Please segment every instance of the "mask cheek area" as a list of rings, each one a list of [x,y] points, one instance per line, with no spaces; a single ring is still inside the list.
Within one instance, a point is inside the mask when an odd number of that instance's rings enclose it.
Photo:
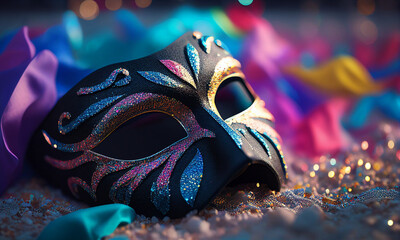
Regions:
[[[110,157],[123,160],[131,160],[138,159],[150,156],[159,152],[167,147],[184,138],[187,137],[187,133],[181,124],[173,117],[164,113],[158,112],[150,112],[135,117],[127,121],[121,125],[97,146],[92,150],[95,152]]]

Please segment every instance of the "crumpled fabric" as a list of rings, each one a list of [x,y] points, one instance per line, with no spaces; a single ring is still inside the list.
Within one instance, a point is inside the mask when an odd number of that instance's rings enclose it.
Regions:
[[[351,141],[347,136],[341,122],[342,118],[351,106],[351,102],[344,98],[334,98],[317,107],[292,129],[293,135],[288,141],[288,142],[296,153],[310,158],[312,162],[316,156],[320,156],[326,153],[335,154],[351,145]]]
[[[73,54],[74,54],[70,44],[68,29],[68,22],[63,22],[62,24],[56,25],[48,29],[40,35],[32,39],[32,42],[37,50],[37,51],[41,51],[46,49],[52,52],[56,56],[59,63],[56,78],[56,82],[58,96],[56,97],[59,98],[65,94],[69,89],[77,83],[84,77],[89,74],[92,70],[86,67],[81,63],[74,58]]]
[[[0,149],[0,194],[4,192],[7,187],[18,175],[21,168],[25,153],[30,137],[47,114],[54,105],[57,99],[56,94],[55,79],[58,63],[57,58],[49,50],[44,50],[35,55],[36,51],[28,35],[28,28],[24,27],[18,32],[17,32],[0,56],[0,72],[1,86],[0,109],[1,121],[0,126],[1,130]]]
[[[264,20],[253,20],[254,25],[245,42],[241,61],[245,75],[260,97],[265,100],[267,109],[269,109],[276,119],[275,128],[280,134],[286,146],[290,146],[296,153],[309,157],[313,157],[328,152],[337,152],[347,146],[340,120],[347,106],[346,100],[340,100],[341,108],[335,107],[336,101],[327,102],[330,97],[323,94],[308,84],[301,81],[295,76],[292,77],[287,75],[282,71],[282,67],[289,63],[293,52],[293,46],[280,37],[269,23]]]
[[[387,66],[397,58],[399,57],[400,45],[400,30],[391,32],[386,38],[382,40],[380,44],[375,44],[373,45],[365,43],[359,40],[352,43],[352,55],[361,62],[362,65],[368,69],[375,68],[381,68]]]
[[[310,69],[297,66],[289,67],[284,68],[284,71],[288,74],[293,76],[307,84],[327,94],[340,95],[364,95],[378,92],[383,89],[383,85],[374,81],[367,70],[354,58],[350,56],[341,56],[317,67]]]
[[[332,57],[333,47],[324,39],[318,36],[312,40],[307,39],[300,43],[287,41],[278,35],[268,22],[255,14],[233,7],[227,11],[232,20],[241,30],[249,32],[244,43],[243,50],[240,58],[244,72],[248,80],[260,97],[264,99],[267,107],[276,118],[275,127],[282,137],[286,147],[296,154],[303,155],[312,159],[327,153],[333,155],[343,150],[349,149],[353,140],[347,133],[350,123],[343,125],[344,120],[351,114],[352,106],[359,100],[374,94],[379,94],[389,86],[400,86],[396,79],[386,79],[397,75],[398,69],[394,56],[389,50],[383,54],[387,64],[379,66],[374,70],[365,68],[357,59],[350,56],[339,56],[323,64],[319,64]],[[361,110],[365,114],[379,105],[381,109],[386,106],[382,97]],[[393,109],[388,107],[380,113],[393,116],[397,107],[392,104]],[[396,47],[397,39],[391,39],[391,45]],[[365,121],[359,120],[359,127],[365,126]],[[293,63],[302,64],[303,66],[293,67]],[[246,18],[238,17],[244,13]],[[384,79],[374,79],[377,76]]]
[[[122,224],[128,224],[134,221],[136,215],[134,210],[129,206],[121,204],[110,204],[83,209],[70,213],[53,221],[44,228],[37,240],[51,240],[55,239],[62,240],[77,239],[94,240],[98,240],[112,233],[116,228]]]
[[[378,95],[367,96],[359,100],[352,110],[348,117],[347,115],[344,122],[346,128],[351,129],[359,129],[366,125],[372,114],[377,113],[383,114],[390,119],[400,122],[400,93],[393,91],[389,90]]]

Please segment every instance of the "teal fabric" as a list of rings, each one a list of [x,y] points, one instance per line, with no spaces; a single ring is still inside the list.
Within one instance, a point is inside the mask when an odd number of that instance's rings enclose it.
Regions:
[[[136,215],[134,210],[129,206],[121,204],[110,204],[84,209],[82,209],[59,218],[50,223],[42,232],[37,240],[51,240],[55,239],[59,240],[76,239],[85,239],[96,240],[111,234],[121,223],[130,223],[134,220]]]

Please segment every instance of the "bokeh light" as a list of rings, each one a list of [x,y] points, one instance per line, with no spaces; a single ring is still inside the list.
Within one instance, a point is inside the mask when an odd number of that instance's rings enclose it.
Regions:
[[[319,165],[318,164],[314,164],[313,169],[315,170],[313,171],[318,171],[319,169]]]
[[[330,163],[332,166],[336,165],[336,159],[334,158],[333,157],[330,161]]]
[[[253,0],[238,0],[240,4],[241,4],[245,6],[247,6],[253,3]]]
[[[362,166],[364,162],[363,163],[363,159],[359,159],[357,163],[359,165],[357,166]]]
[[[371,163],[367,162],[365,165],[365,169],[370,170],[371,168]]]
[[[375,0],[358,0],[357,3],[357,9],[361,14],[366,15],[371,15],[375,10]]]
[[[388,147],[389,149],[393,149],[395,145],[393,140],[389,140],[388,143]]]
[[[355,22],[354,29],[355,34],[358,39],[366,44],[372,44],[377,40],[378,36],[378,29],[375,23],[369,19],[364,17],[364,18],[359,19]]]
[[[367,141],[363,141],[361,144],[362,151],[363,150],[367,150],[369,146],[368,142]]]
[[[387,222],[388,226],[393,226],[393,222],[394,224],[393,220],[389,219]]]
[[[378,171],[382,169],[382,163],[380,162],[375,162],[374,164],[373,162],[372,168],[376,171]]]
[[[79,9],[79,13],[82,18],[86,20],[90,20],[94,19],[98,16],[99,12],[99,8],[97,3],[95,1],[91,0],[84,0],[80,5]]]
[[[121,8],[122,6],[122,0],[105,0],[105,5],[108,10],[115,11]]]
[[[137,7],[142,8],[146,8],[150,6],[152,2],[152,0],[135,0],[135,3]]]

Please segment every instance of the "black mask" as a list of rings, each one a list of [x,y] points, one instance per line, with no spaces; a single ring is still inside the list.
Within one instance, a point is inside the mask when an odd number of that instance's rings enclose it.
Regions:
[[[40,172],[52,182],[72,193],[76,197],[93,204],[102,204],[112,202],[124,203],[133,207],[137,213],[152,216],[182,217],[191,210],[204,208],[227,184],[254,183],[266,183],[271,190],[279,191],[282,183],[287,178],[285,165],[280,146],[280,137],[272,127],[274,117],[264,107],[264,102],[257,97],[247,83],[238,63],[224,48],[221,41],[194,32],[185,34],[165,49],[141,59],[109,65],[98,70],[86,77],[61,98],[31,139],[27,157],[32,160]]]

